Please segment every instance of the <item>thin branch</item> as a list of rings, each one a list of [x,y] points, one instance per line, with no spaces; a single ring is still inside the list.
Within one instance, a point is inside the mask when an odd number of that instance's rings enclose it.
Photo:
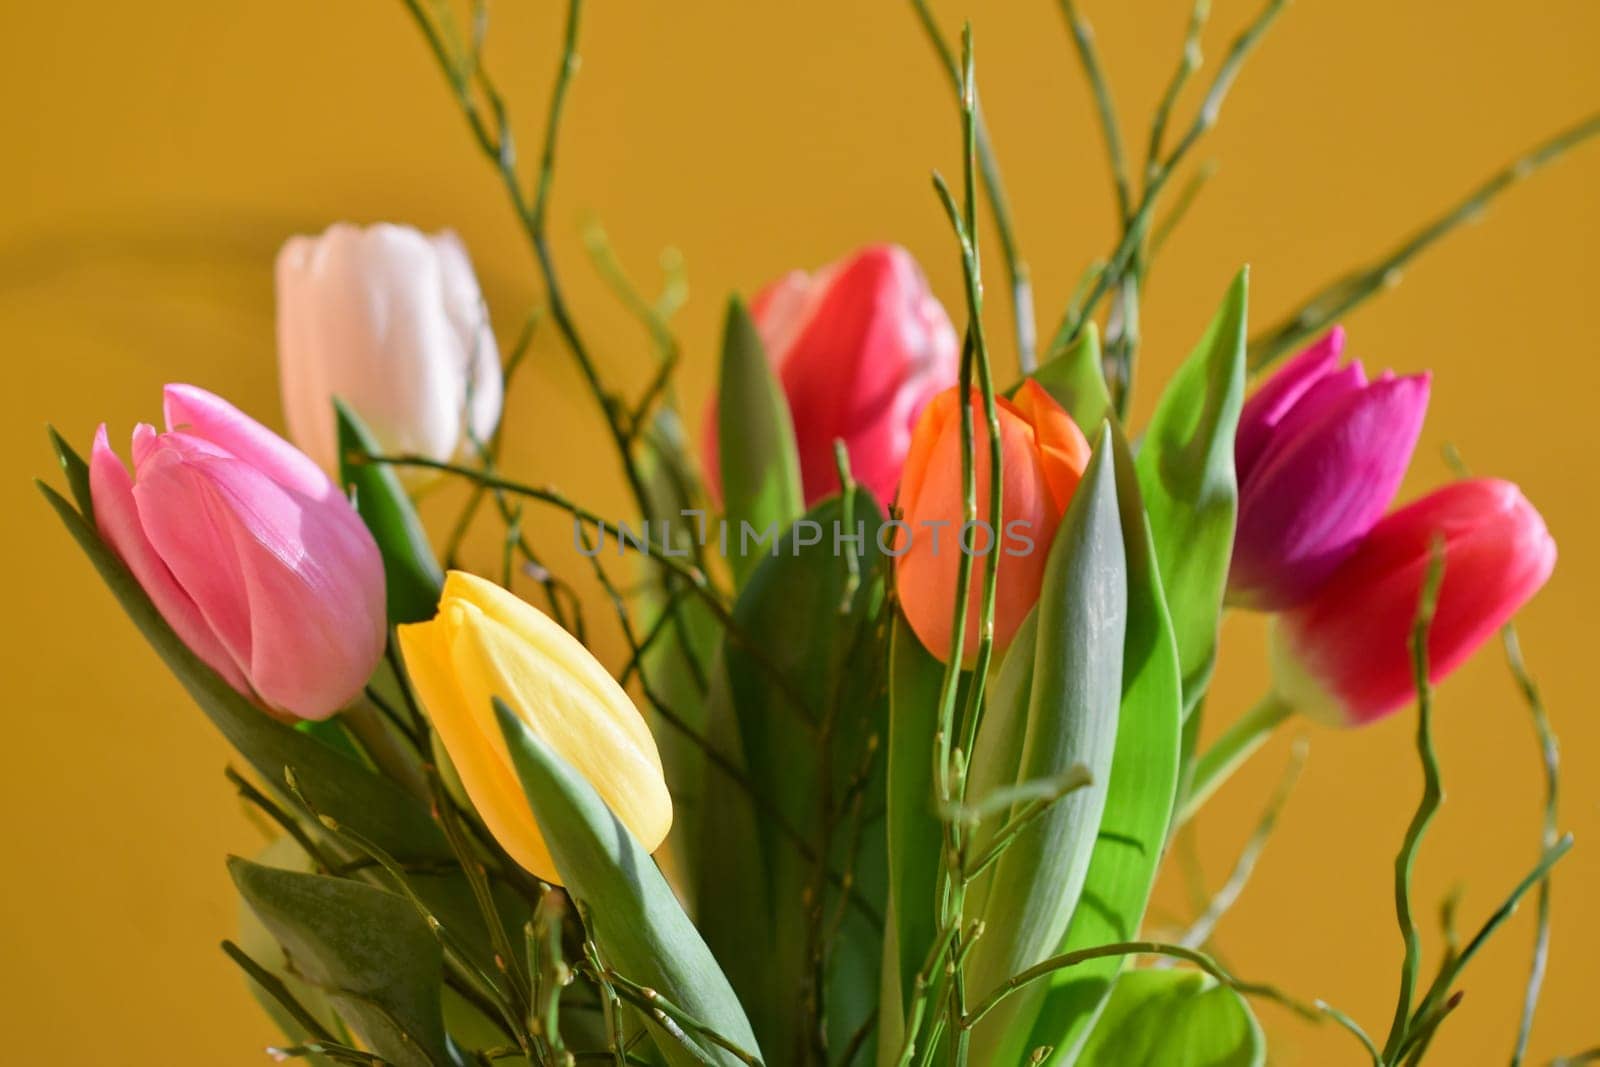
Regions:
[[[1059,5],[1073,37],[1075,48],[1094,97],[1098,120],[1105,143],[1116,196],[1119,219],[1126,222],[1132,210],[1132,193],[1120,128],[1108,81],[1100,61],[1092,27],[1079,11],[1074,0],[1060,0]]]
[[[1524,153],[1472,190],[1465,198],[1373,262],[1352,271],[1319,290],[1276,325],[1258,334],[1249,341],[1247,364],[1252,374],[1263,370],[1376,294],[1399,283],[1401,271],[1411,260],[1462,224],[1475,221],[1496,197],[1600,132],[1600,112],[1595,112]]]

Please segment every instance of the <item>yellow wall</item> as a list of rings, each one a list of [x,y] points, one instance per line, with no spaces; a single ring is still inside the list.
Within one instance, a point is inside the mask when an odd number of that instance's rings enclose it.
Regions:
[[[271,1033],[215,943],[232,932],[233,898],[221,860],[260,843],[221,779],[225,748],[158,665],[26,482],[51,472],[41,424],[48,418],[82,446],[102,418],[122,441],[135,418],[156,418],[161,382],[195,380],[276,424],[270,257],[282,237],[344,217],[458,227],[478,260],[504,337],[534,297],[527,253],[398,0],[106,3],[9,4],[0,65],[0,332],[9,376],[3,404],[5,552],[13,592],[4,631],[6,706],[0,756],[5,872],[0,881],[0,1023],[7,1062],[253,1064]],[[684,251],[695,295],[679,325],[689,358],[683,390],[699,409],[724,293],[876,238],[910,245],[949,305],[959,301],[958,260],[926,178],[956,164],[952,101],[903,2],[594,4],[552,214],[576,305],[608,375],[640,382],[647,351],[588,272],[575,234],[589,212],[605,222],[629,268],[648,276],[665,245]],[[1600,96],[1600,7],[1582,0],[1520,5],[1365,1],[1293,6],[1251,62],[1204,152],[1223,167],[1156,273],[1145,315],[1147,387],[1187,351],[1238,263],[1252,263],[1257,322],[1269,321],[1317,282],[1379,248],[1534,139],[1590,110]],[[1580,839],[1556,886],[1556,949],[1533,1047],[1539,1061],[1600,1041],[1593,1007],[1600,945],[1600,735],[1591,682],[1600,624],[1583,599],[1600,584],[1592,403],[1599,394],[1600,147],[1590,147],[1421,262],[1402,289],[1349,320],[1354,350],[1377,366],[1436,369],[1433,407],[1407,494],[1447,477],[1437,449],[1454,440],[1477,469],[1518,479],[1546,515],[1564,553],[1553,583],[1525,615],[1524,636],[1565,742],[1564,822]],[[1242,973],[1337,1003],[1377,1030],[1386,1026],[1400,958],[1390,895],[1390,859],[1419,789],[1408,714],[1357,735],[1313,731],[1312,761],[1248,892],[1218,933],[1223,956]],[[1084,263],[1112,241],[1102,149],[1054,4],[991,4],[978,17],[980,76],[1048,326]],[[1530,725],[1494,649],[1442,688],[1438,731],[1450,801],[1423,853],[1417,892],[1424,911],[1459,882],[1467,925],[1484,915],[1536,856],[1540,794]],[[512,401],[511,467],[620,512],[613,468],[562,350],[545,339]],[[1528,908],[1469,971],[1466,1001],[1439,1041],[1439,1063],[1493,1063],[1508,1057],[1533,928]],[[1122,106],[1139,132],[1175,55],[1186,3],[1090,3]],[[557,4],[497,4],[493,47],[530,158],[553,54]],[[1219,796],[1203,822],[1201,852],[1213,885],[1220,880],[1283,763],[1282,741]],[[1212,716],[1245,706],[1261,685],[1258,625],[1234,620]],[[1354,1045],[1262,1007],[1282,1064],[1353,1063]],[[1220,0],[1207,52],[1212,65],[1252,4]],[[571,542],[556,522],[540,529],[553,555]],[[1174,915],[1184,896],[1167,886],[1160,910]]]

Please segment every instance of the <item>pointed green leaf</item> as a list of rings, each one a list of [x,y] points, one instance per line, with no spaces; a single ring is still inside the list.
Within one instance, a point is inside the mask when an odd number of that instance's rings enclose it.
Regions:
[[[94,515],[89,469],[86,463],[66,441],[53,426],[47,426],[47,431],[57,459],[67,479],[70,490],[79,511],[92,526]]]
[[[747,1018],[728,981],[652,859],[589,784],[497,699],[496,710],[513,762],[564,886],[584,911],[589,932],[607,965],[625,978],[654,991],[743,1050],[759,1055]],[[670,1065],[711,1064],[738,1067],[739,1061],[732,1053],[694,1032],[672,1035],[651,1020],[657,1043]]]
[[[740,586],[760,559],[760,549],[753,549],[748,555],[741,550],[740,522],[748,522],[754,531],[781,531],[804,512],[804,499],[795,436],[787,401],[770,363],[754,323],[741,299],[734,297],[729,302],[724,329],[718,401],[719,466],[725,514],[730,526],[729,558]]]
[[[1261,1067],[1266,1061],[1266,1042],[1263,1034],[1247,1003],[1235,992],[1197,971],[1153,969],[1128,972],[1118,982],[1108,1004],[1076,1063],[1077,1067],[1125,1067],[1130,1064],[1159,1064],[1163,1067]]]
[[[708,835],[704,843],[703,883],[718,880],[727,861],[757,866],[759,911],[713,906],[729,892],[728,886],[705,886],[699,912],[708,939],[729,970],[764,1047],[790,1049],[803,1038],[804,998],[811,971],[809,938],[817,905],[806,900],[819,875],[815,857],[826,846],[835,877],[828,879],[820,902],[824,914],[838,914],[840,872],[851,870],[856,904],[844,909],[825,996],[830,1047],[841,1047],[870,1014],[880,984],[881,930],[866,914],[882,915],[887,890],[881,745],[887,730],[886,655],[877,623],[884,597],[878,536],[882,518],[870,494],[858,487],[849,495],[825,499],[794,524],[751,572],[733,609],[739,639],[725,642],[720,675],[712,677],[711,705],[732,721],[737,744],[717,743],[718,751],[740,753],[747,785],[762,798],[746,828],[753,838]],[[841,831],[824,840],[823,811],[840,809],[851,780],[867,760],[867,744],[874,735],[880,743],[862,794],[863,824],[859,850],[851,847],[855,834]],[[747,792],[714,767],[707,777],[708,807],[750,812],[754,803]],[[857,584],[850,592],[852,558]]]
[[[1122,529],[1127,556],[1128,608],[1120,713],[1104,812],[1079,905],[1058,952],[1137,938],[1167,837],[1177,779],[1181,728],[1181,691],[1176,649],[1130,450],[1119,428],[1113,427]],[[1026,1048],[1049,1045],[1056,1049],[1050,1063],[1070,1064],[1127,958],[1119,956],[1091,960],[1054,976]]]
[[[411,902],[397,894],[354,881],[266,867],[233,856],[227,866],[241,895],[285,950],[296,974],[323,991],[366,1046],[397,1067],[448,1067],[454,1062],[448,1052],[441,1011],[443,959],[439,944]]]
[[[1170,381],[1147,428],[1137,460],[1138,473],[1177,644],[1183,679],[1186,717],[1203,694],[1213,668],[1218,627],[1232,547],[1237,508],[1234,444],[1244,385],[1248,282],[1248,268],[1235,277],[1219,310],[1194,351]]]
[[[58,493],[41,483],[40,489],[130,617],[215,726],[273,788],[282,788],[286,769],[294,770],[302,793],[318,811],[335,816],[399,859],[451,859],[449,846],[424,807],[400,786],[308,734],[275,720],[244,698],[185,646],[162,617],[124,564],[101,540],[89,523]]]
[[[434,616],[444,577],[421,523],[393,468],[385,464],[352,462],[355,457],[380,454],[375,440],[356,414],[340,400],[335,400],[342,486],[353,494],[355,506],[377,543],[383,559],[386,578],[388,613],[391,625],[424,621]]]
[[[985,934],[974,946],[969,974],[972,989],[990,989],[1056,951],[1078,904],[1102,816],[1117,729],[1127,605],[1127,578],[1110,430],[1105,426],[1099,434],[1094,454],[1051,547],[1039,603],[1027,726],[1022,747],[1017,782],[1055,777],[1080,764],[1090,772],[1092,784],[1061,799],[1019,834],[994,867],[994,886],[983,915]],[[1004,1002],[974,1033],[973,1055],[978,1062],[995,1062],[993,1054],[1008,1027],[1041,995],[1023,993]]]
[[[1030,376],[1056,400],[1082,428],[1099,426],[1112,408],[1104,377],[1100,340],[1096,324],[1090,319],[1070,346],[1038,367]]]

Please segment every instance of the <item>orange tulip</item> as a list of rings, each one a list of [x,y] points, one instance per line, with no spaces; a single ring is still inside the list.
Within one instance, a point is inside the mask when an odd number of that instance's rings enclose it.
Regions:
[[[895,548],[899,600],[909,625],[931,654],[945,662],[951,651],[953,618],[962,553],[972,555],[969,603],[962,658],[968,665],[976,655],[982,604],[984,556],[999,551],[994,627],[995,654],[1002,653],[1039,596],[1048,555],[1058,526],[1090,458],[1091,447],[1068,413],[1041,387],[1029,379],[1011,400],[997,398],[1002,461],[1001,522],[995,523],[989,513],[989,459],[981,396],[972,392],[978,524],[965,524],[962,485],[962,450],[959,387],[942,392],[927,406],[915,429],[899,489]]]

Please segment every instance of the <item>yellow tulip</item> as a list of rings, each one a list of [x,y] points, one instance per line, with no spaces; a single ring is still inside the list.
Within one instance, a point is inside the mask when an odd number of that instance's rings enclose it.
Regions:
[[[487,580],[452,570],[448,575],[435,619],[397,628],[408,674],[473,803],[487,827],[511,857],[533,874],[552,883],[559,883],[554,864],[521,785],[497,721],[491,698],[500,697],[531,731],[583,776],[647,851],[654,851],[666,837],[672,818],[671,800],[653,737],[628,694],[578,640],[536,608]]]

